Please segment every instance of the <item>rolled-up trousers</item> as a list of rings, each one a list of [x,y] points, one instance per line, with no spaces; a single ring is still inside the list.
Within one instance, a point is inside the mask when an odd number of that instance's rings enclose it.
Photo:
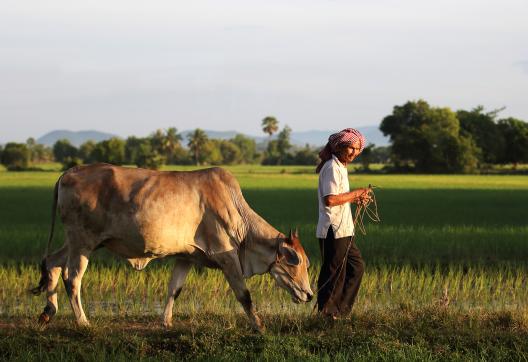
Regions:
[[[318,311],[324,314],[331,315],[346,315],[350,312],[355,301],[358,293],[364,271],[364,262],[360,252],[354,241],[354,237],[350,236],[336,239],[331,226],[328,231],[326,239],[319,239],[320,248],[322,259],[322,264],[318,281],[318,294],[317,299]]]

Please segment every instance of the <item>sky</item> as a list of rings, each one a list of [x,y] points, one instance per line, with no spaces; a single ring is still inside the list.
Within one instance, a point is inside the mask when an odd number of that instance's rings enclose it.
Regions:
[[[481,105],[490,110],[507,107],[500,115],[528,120],[528,5],[525,0],[477,1],[454,0],[436,1],[420,0],[298,1],[276,0],[168,1],[103,0],[79,1],[3,0],[0,5],[0,143],[37,138],[53,130],[98,130],[123,136],[144,136],[159,128],[233,130],[254,135],[262,135],[260,123],[265,116],[272,115],[295,131],[318,129],[330,130],[379,124],[392,108],[409,100],[424,99],[434,106],[468,109]]]

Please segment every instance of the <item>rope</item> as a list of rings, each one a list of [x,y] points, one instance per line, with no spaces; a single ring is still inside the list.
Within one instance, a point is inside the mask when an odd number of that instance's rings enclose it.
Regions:
[[[359,231],[364,235],[366,235],[366,230],[364,224],[364,216],[366,213],[370,220],[374,222],[380,222],[381,220],[378,213],[378,209],[375,194],[373,189],[378,187],[373,185],[369,184],[369,190],[372,198],[364,202],[358,203],[356,207],[354,221],[354,228],[358,227]],[[369,207],[372,203],[374,205],[373,209]]]

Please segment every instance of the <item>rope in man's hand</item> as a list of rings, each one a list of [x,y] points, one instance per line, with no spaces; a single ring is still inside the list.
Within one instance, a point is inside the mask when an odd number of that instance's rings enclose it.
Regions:
[[[364,223],[364,216],[366,213],[370,220],[374,222],[380,222],[381,220],[379,216],[376,198],[373,189],[378,187],[377,186],[369,184],[368,189],[368,196],[370,197],[360,199],[356,204],[356,207],[354,221],[354,227],[358,227],[359,231],[364,235],[366,235],[366,231]],[[370,205],[373,204],[373,207]]]

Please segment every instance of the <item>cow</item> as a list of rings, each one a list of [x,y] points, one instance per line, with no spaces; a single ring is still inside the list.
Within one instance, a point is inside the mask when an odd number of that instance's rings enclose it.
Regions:
[[[63,173],[55,183],[51,225],[45,256],[41,264],[41,278],[37,287],[31,290],[36,295],[46,291],[47,303],[39,319],[40,323],[48,323],[58,310],[56,287],[61,274],[78,326],[90,325],[81,305],[81,281],[87,267],[91,253],[102,246],[127,259],[136,270],[143,270],[152,259],[174,256],[176,260],[169,285],[162,323],[167,327],[172,326],[172,309],[192,265],[199,265],[221,270],[248,317],[253,328],[262,332],[265,327],[257,315],[244,279],[259,274],[270,273],[278,285],[289,292],[294,302],[309,302],[313,296],[307,271],[309,261],[299,239],[297,231],[284,235],[259,216],[246,202],[236,179],[231,173],[219,167],[187,172],[179,171],[158,171],[105,164],[93,164],[74,167]],[[57,209],[64,227],[64,244],[59,250],[49,255]]]

